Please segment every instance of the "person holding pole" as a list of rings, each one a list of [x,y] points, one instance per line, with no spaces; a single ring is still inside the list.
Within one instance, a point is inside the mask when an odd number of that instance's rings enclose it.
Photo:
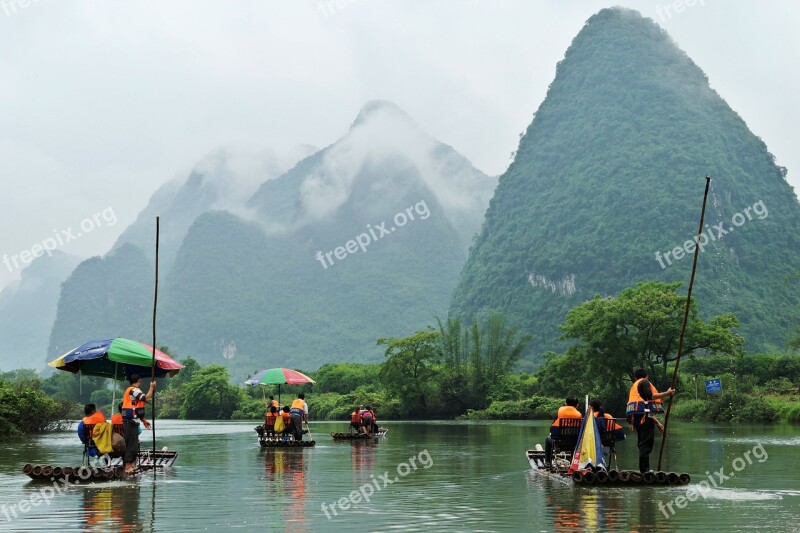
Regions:
[[[291,422],[294,435],[296,441],[302,441],[303,429],[302,426],[303,422],[308,420],[308,406],[304,399],[305,398],[304,393],[300,393],[297,399],[293,401],[290,411]]]
[[[135,466],[139,450],[139,423],[137,419],[141,421],[145,428],[149,428],[150,424],[145,418],[145,404],[152,399],[156,386],[155,379],[151,380],[147,395],[140,390],[141,378],[136,374],[130,374],[129,379],[130,385],[123,394],[122,410],[123,426],[125,443],[124,466],[125,475],[134,473]]]
[[[664,412],[662,398],[675,396],[676,391],[671,387],[661,394],[649,381],[647,371],[643,368],[637,368],[634,374],[635,380],[630,390],[626,412],[626,416],[631,428],[636,430],[638,439],[637,446],[639,450],[639,468],[642,473],[650,471],[649,455],[652,451],[654,443],[656,425],[663,432],[663,426],[652,414]]]

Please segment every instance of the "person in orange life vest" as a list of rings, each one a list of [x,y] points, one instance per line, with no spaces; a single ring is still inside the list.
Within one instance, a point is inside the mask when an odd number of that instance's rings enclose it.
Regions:
[[[155,380],[151,380],[148,392],[144,394],[140,388],[141,378],[136,374],[130,374],[129,379],[130,385],[123,394],[122,411],[124,437],[126,446],[124,457],[125,473],[129,474],[134,472],[139,450],[139,419],[146,429],[151,425],[145,418],[145,404],[152,399],[156,386]]]
[[[90,403],[85,406],[84,410],[85,416],[82,420],[85,425],[92,425],[100,423],[106,423],[106,418],[102,411],[96,409],[96,405]]]
[[[602,433],[606,431],[608,420],[613,420],[613,416],[609,413],[605,412],[600,401],[595,399],[590,405],[597,423],[598,430]],[[620,441],[626,438],[625,432],[623,427],[615,422],[613,422],[614,434],[614,441]],[[610,466],[611,446],[603,446],[604,460],[607,468]]]
[[[118,412],[112,415],[111,422],[114,425],[121,425],[123,424],[122,413],[121,415],[122,409],[122,403],[121,401],[118,405]]]
[[[578,399],[574,397],[569,397],[565,399],[565,404],[558,409],[556,420],[551,425],[550,433],[545,441],[545,463],[547,467],[551,466],[554,440],[558,437],[559,427],[559,419],[580,419],[584,417],[577,409]]]
[[[595,400],[589,405],[591,405],[595,418],[601,418],[605,420],[613,420],[614,418],[611,414],[604,411],[602,404],[599,400]],[[614,421],[614,437],[616,441],[625,440],[626,437],[624,428]],[[598,429],[601,431],[605,431],[606,427],[606,423],[602,423],[601,421],[598,421]]]
[[[297,398],[292,403],[290,412],[291,416],[291,421],[295,440],[300,441],[302,440],[303,430],[302,426],[303,422],[308,420],[308,406],[304,399],[304,393],[300,393]]]
[[[357,432],[359,431],[360,427],[359,406],[356,406],[350,416],[350,427],[351,431],[354,430]]]
[[[264,427],[266,431],[270,434],[274,434],[274,428],[275,422],[278,416],[279,416],[277,406],[271,405],[265,419]]]
[[[652,414],[664,412],[662,398],[674,396],[676,392],[672,387],[661,394],[649,381],[647,371],[642,368],[637,368],[634,374],[635,381],[630,388],[626,413],[626,417],[630,425],[636,429],[638,439],[637,446],[639,450],[639,468],[642,473],[650,471],[649,456],[653,448],[655,437],[655,429],[657,425],[663,432],[663,426]]]
[[[267,406],[269,410],[269,408],[274,406],[278,411],[280,408],[278,401],[274,399],[274,396],[270,395],[269,397],[269,401]]]
[[[280,412],[280,414],[283,419],[284,425],[284,429],[281,433],[287,435],[282,440],[286,440],[289,438],[288,435],[292,430],[291,426],[291,422],[290,407],[285,405]]]

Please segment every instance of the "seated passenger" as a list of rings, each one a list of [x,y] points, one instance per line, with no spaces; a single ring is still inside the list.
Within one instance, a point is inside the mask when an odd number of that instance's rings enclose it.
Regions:
[[[276,406],[272,405],[269,409],[269,411],[266,415],[265,420],[264,427],[267,435],[275,435],[275,422],[279,415],[278,410]]]
[[[80,440],[85,445],[86,453],[90,459],[96,458],[101,455],[88,434],[87,426],[93,426],[97,424],[106,423],[105,415],[101,411],[97,410],[95,405],[90,403],[85,405],[84,411],[85,415],[78,425],[77,431]]]
[[[373,425],[372,432],[375,433],[378,431],[377,417],[375,412],[374,409],[368,408],[370,412],[372,415]]]
[[[113,414],[111,419],[111,423],[116,426],[120,425],[120,427],[123,423],[122,414],[121,415],[122,409],[122,402],[120,402],[117,407],[118,411],[117,413]]]
[[[290,440],[290,435],[292,431],[290,408],[289,406],[284,406],[280,414],[283,420],[284,424],[284,430],[281,432],[283,436],[283,440]]]
[[[601,435],[606,431],[607,425],[607,420],[613,420],[613,416],[609,413],[605,412],[600,401],[595,399],[591,404],[592,410],[596,419],[598,429]],[[614,422],[614,441],[620,441],[626,438],[624,430],[622,426]],[[604,444],[603,449],[604,461],[607,467],[610,466],[611,446],[605,446]]]
[[[360,421],[359,412],[359,408],[356,406],[350,416],[350,431],[359,432],[361,426]]]
[[[600,418],[613,420],[615,418],[609,413],[605,412],[600,401],[596,400],[590,404],[593,410],[595,417]],[[622,426],[615,422],[614,425],[614,440],[619,441],[624,440],[626,437],[624,429]],[[606,430],[606,425],[598,421],[598,429],[602,432]]]
[[[560,419],[580,419],[584,416],[577,410],[578,400],[574,397],[569,397],[565,399],[565,404],[558,409],[556,420],[551,425],[550,433],[546,439],[545,444],[545,465],[549,467],[552,463],[553,443],[558,437]]]

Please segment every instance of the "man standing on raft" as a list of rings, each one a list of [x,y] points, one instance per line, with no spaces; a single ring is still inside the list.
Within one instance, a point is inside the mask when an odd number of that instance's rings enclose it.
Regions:
[[[303,430],[302,427],[303,421],[308,422],[308,406],[304,398],[305,398],[304,393],[300,393],[297,399],[292,402],[290,414],[293,432],[296,441],[302,441]]]
[[[664,427],[652,414],[664,412],[661,398],[674,396],[676,392],[672,387],[660,394],[649,381],[647,371],[642,368],[637,368],[634,374],[635,381],[630,389],[626,412],[626,416],[632,430],[635,426],[638,438],[639,460],[639,468],[642,473],[650,471],[649,456],[653,448],[655,437],[655,429],[657,425],[662,432]]]
[[[155,380],[151,380],[148,393],[144,394],[139,387],[141,380],[137,374],[130,374],[129,379],[130,385],[123,394],[122,413],[125,445],[124,464],[125,475],[134,473],[135,466],[139,450],[139,424],[137,419],[141,420],[145,428],[149,428],[150,424],[145,418],[145,404],[152,399],[156,385]]]

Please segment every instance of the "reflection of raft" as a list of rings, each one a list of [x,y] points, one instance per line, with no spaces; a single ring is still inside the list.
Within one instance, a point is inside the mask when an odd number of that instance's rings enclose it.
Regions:
[[[330,433],[331,437],[335,440],[352,440],[367,439],[377,437],[382,437],[386,435],[389,429],[385,428],[379,428],[378,431],[373,434],[358,433],[344,432],[334,432]]]
[[[686,473],[662,472],[651,472],[641,473],[637,471],[614,470],[580,471],[569,474],[569,460],[565,457],[556,457],[551,467],[547,467],[544,461],[545,455],[543,449],[527,450],[526,455],[532,468],[538,472],[567,482],[571,479],[573,484],[591,486],[607,485],[612,486],[646,486],[685,485],[690,482],[690,475]]]
[[[307,441],[288,441],[269,439],[259,439],[260,447],[312,447],[317,443],[313,440]]]

